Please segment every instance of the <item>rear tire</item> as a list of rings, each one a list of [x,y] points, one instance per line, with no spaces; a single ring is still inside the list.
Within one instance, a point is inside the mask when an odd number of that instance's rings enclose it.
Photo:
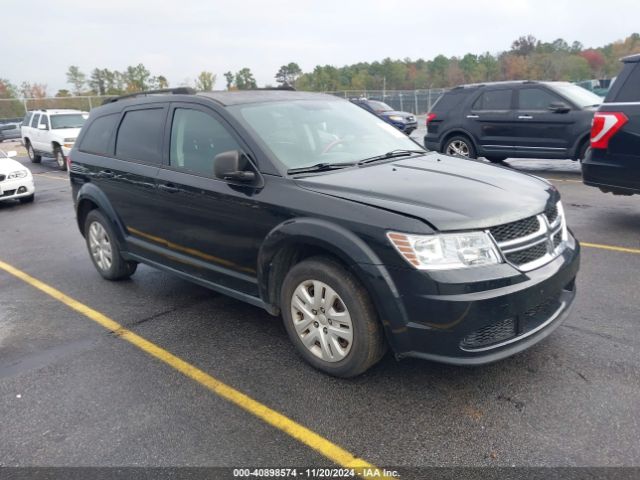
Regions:
[[[461,158],[476,159],[477,157],[475,148],[471,140],[466,135],[455,135],[447,140],[444,146],[443,151],[444,154]]]
[[[58,144],[54,148],[54,156],[59,169],[63,171],[67,170],[66,158],[64,156],[62,149]]]
[[[108,280],[120,280],[128,278],[135,273],[137,266],[137,262],[127,262],[121,255],[114,231],[106,217],[99,210],[95,209],[90,211],[85,220],[84,227],[84,234],[91,259],[101,276]]]
[[[34,150],[30,141],[28,141],[26,147],[29,158],[32,163],[40,163],[42,158],[41,155],[35,153],[35,150]]]
[[[282,285],[280,302],[284,324],[290,338],[300,355],[315,368],[333,376],[346,378],[356,376],[364,372],[380,360],[387,348],[381,325],[368,293],[353,274],[329,257],[318,256],[310,258],[295,265],[287,274]]]

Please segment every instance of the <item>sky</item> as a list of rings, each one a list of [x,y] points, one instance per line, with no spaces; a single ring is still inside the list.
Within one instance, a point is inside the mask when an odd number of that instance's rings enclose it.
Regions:
[[[45,83],[51,96],[60,88],[69,88],[65,75],[69,65],[76,65],[87,74],[94,68],[124,69],[142,62],[154,75],[164,75],[173,86],[194,80],[201,70],[217,73],[216,89],[225,88],[223,73],[249,67],[260,85],[275,84],[274,76],[281,65],[296,61],[305,72],[320,64],[341,66],[362,61],[411,58],[431,59],[439,54],[461,56],[467,53],[498,52],[508,50],[512,42],[521,35],[531,34],[542,41],[552,41],[561,37],[570,43],[576,40],[588,47],[597,47],[625,37],[640,30],[640,0],[610,0],[606,2],[590,0],[449,0],[440,2],[405,0],[236,0],[180,1],[120,0],[0,0],[0,22],[2,29],[0,56],[0,76],[18,85],[23,81]]]

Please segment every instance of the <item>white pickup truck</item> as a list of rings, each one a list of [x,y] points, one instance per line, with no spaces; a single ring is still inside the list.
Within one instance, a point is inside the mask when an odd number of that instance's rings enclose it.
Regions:
[[[80,132],[82,126],[88,117],[88,113],[78,110],[62,109],[54,110],[35,110],[27,113],[21,127],[22,140],[32,163],[40,163],[42,156],[50,156],[54,157],[59,168],[65,171],[67,167],[66,158],[71,150]]]

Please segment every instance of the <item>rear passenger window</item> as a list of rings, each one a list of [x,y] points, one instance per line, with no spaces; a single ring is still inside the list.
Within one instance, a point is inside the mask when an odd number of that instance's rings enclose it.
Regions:
[[[34,114],[32,121],[30,126],[34,128],[37,128],[39,119],[40,118],[40,114]]]
[[[27,126],[29,126],[33,114],[32,112],[28,112],[25,116],[22,122],[22,125]]]
[[[173,167],[204,175],[213,175],[213,159],[217,154],[227,151],[241,149],[233,137],[219,121],[212,116],[198,110],[178,108],[174,111],[171,133],[170,164]]]
[[[45,125],[48,130],[49,128],[49,123],[47,115],[41,115],[40,121],[40,125],[41,124]]]
[[[499,111],[510,110],[511,106],[512,90],[509,89],[505,90],[492,90],[484,91],[474,103],[472,109],[476,110]]]
[[[119,114],[112,114],[97,118],[88,126],[88,130],[85,134],[79,149],[85,152],[103,155],[107,155],[111,154],[109,147],[110,140],[119,118]]]
[[[132,110],[126,112],[118,130],[115,153],[117,157],[127,159],[136,160],[147,163],[162,163],[161,148],[161,144],[165,115],[165,110],[162,108],[152,108],[154,109]]]
[[[617,102],[636,102],[640,101],[640,63],[635,63],[633,69],[626,80],[618,94],[615,100]]]
[[[560,98],[543,89],[537,88],[530,88],[526,89],[519,90],[519,110],[533,110],[542,111],[547,110],[552,103],[562,101]]]

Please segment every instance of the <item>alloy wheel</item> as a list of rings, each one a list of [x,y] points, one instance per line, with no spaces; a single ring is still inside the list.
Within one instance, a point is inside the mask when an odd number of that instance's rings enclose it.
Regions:
[[[89,229],[89,244],[91,253],[95,262],[100,269],[104,271],[109,270],[112,264],[113,260],[112,248],[110,240],[106,230],[99,222],[92,222]]]
[[[293,294],[291,301],[291,313],[295,330],[303,344],[313,355],[325,361],[333,363],[343,360],[350,352],[353,341],[353,327],[350,314],[344,302],[335,290],[325,283],[317,280],[306,280],[298,285]]]
[[[446,154],[449,155],[456,156],[469,157],[470,151],[469,147],[467,143],[461,140],[454,140],[447,145]]]

